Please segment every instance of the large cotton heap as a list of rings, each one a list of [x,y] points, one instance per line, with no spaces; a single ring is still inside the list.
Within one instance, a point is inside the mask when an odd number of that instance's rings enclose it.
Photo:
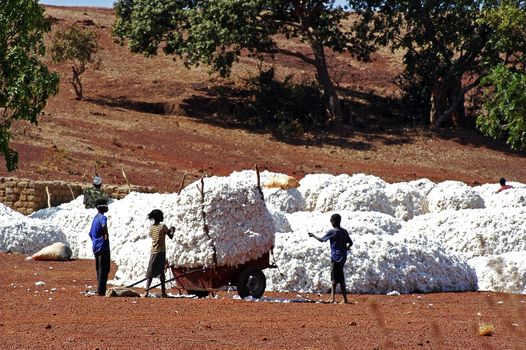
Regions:
[[[409,183],[394,183],[396,184],[391,184],[386,187],[386,195],[394,212],[393,215],[400,220],[409,220],[416,216],[421,215],[428,212],[428,208],[427,193],[416,186],[413,186]]]
[[[395,290],[402,293],[446,291],[461,291],[476,290],[477,285],[475,272],[469,265],[434,242],[429,242],[424,247],[415,241],[393,236],[364,235],[354,237],[354,245],[349,252],[346,268],[346,283],[348,291],[352,293],[387,293]],[[268,285],[272,290],[294,290],[300,292],[326,292],[330,286],[330,252],[329,243],[321,243],[302,232],[276,234],[276,246],[274,250],[275,262],[280,268],[265,270],[269,278]]]
[[[484,185],[473,188],[481,195],[485,202],[485,206],[488,208],[498,209],[503,208],[526,208],[526,186],[521,186],[517,183],[514,188],[509,189],[496,193],[496,185]]]
[[[323,192],[324,190],[331,182],[336,176],[329,174],[306,174],[300,181],[300,186],[298,189],[302,195],[305,201],[305,209],[310,211],[315,210],[319,194]]]
[[[416,218],[404,224],[399,234],[408,237],[425,237],[434,240],[443,246],[467,259],[477,256],[495,255],[513,251],[526,251],[526,208],[521,209],[492,210],[482,209],[477,209],[453,211],[452,210],[438,213],[427,214]]]
[[[166,218],[173,217],[177,232],[173,262],[177,266],[193,267],[198,266],[211,266],[213,262],[213,246],[215,246],[218,266],[236,266],[260,257],[270,250],[274,242],[274,227],[272,219],[258,190],[253,172],[249,172],[235,173],[230,177],[212,177],[204,179],[204,204],[201,203],[201,194],[196,183],[188,186],[179,196],[177,204]],[[205,235],[202,208],[206,214],[206,222],[208,226],[210,239]]]
[[[296,188],[288,189],[265,188],[263,191],[264,196],[267,206],[284,213],[292,213],[305,210],[305,201],[301,193]]]
[[[500,292],[517,293],[526,294],[526,251],[518,251],[484,257],[476,257],[467,261],[476,270],[478,278],[478,286],[480,290],[496,291]]]
[[[30,255],[55,242],[66,242],[66,238],[60,228],[52,224],[41,220],[29,218],[15,211],[0,203],[0,252],[4,252],[11,251]]]
[[[316,201],[315,210],[326,212],[331,211],[349,210],[352,211],[375,211],[395,215],[385,191],[387,183],[381,179],[375,176],[360,174],[356,174],[352,176],[342,174],[329,180],[318,195]]]
[[[381,213],[373,212],[345,211],[339,211],[337,212],[342,218],[341,225],[352,235],[391,235],[396,233],[401,227],[400,222],[395,218],[389,215]],[[299,212],[286,215],[291,231],[307,233],[310,232],[320,236],[324,235],[332,227],[330,221],[330,216],[336,212],[328,212],[326,213],[316,211],[312,212]]]
[[[446,210],[475,209],[480,208],[484,208],[484,201],[477,191],[476,191],[464,183],[456,181],[445,181],[436,185],[428,194],[428,204],[429,212],[438,212]]]

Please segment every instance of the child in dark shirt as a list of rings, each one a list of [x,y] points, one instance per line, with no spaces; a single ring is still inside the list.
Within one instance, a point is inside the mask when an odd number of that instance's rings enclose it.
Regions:
[[[338,283],[339,283],[344,303],[348,304],[344,273],[344,268],[347,257],[347,252],[353,244],[353,243],[347,231],[340,226],[341,220],[341,216],[338,214],[333,214],[330,219],[333,229],[330,229],[322,238],[318,237],[311,233],[308,233],[309,236],[314,238],[321,242],[325,242],[330,239],[331,253],[331,279],[332,283],[331,290],[331,302],[335,303],[335,290]]]

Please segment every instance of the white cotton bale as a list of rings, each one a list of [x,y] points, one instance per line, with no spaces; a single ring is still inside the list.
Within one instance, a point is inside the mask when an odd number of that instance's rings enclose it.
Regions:
[[[476,276],[474,270],[465,262],[433,242],[423,247],[410,240],[394,236],[365,235],[354,239],[355,245],[350,249],[345,271],[347,290],[352,293],[363,293],[384,294],[393,290],[403,293],[449,291],[463,291],[476,290]],[[276,234],[275,263],[280,268],[266,270],[269,279],[267,285],[270,290],[281,291],[314,292],[326,292],[330,287],[330,248],[328,243],[322,244],[300,232]]]
[[[464,183],[457,181],[445,181],[436,185],[428,194],[429,212],[438,212],[446,210],[452,210],[471,209],[484,208],[484,201],[477,191],[474,190]]]
[[[479,290],[500,292],[526,294],[526,250],[482,257],[474,257],[467,262],[476,270]]]
[[[399,234],[407,237],[428,238],[436,241],[443,246],[467,259],[477,256],[483,256],[496,255],[513,251],[526,250],[526,209],[504,209],[500,210],[490,209],[467,209],[457,211],[451,210],[423,215],[403,224]]]
[[[362,174],[356,174],[352,176],[343,174],[332,179],[319,195],[316,203],[315,210],[324,212],[344,210],[355,211],[374,211],[394,215],[394,212],[390,204],[389,199],[385,193],[386,189],[387,183],[378,177]]]
[[[291,231],[291,228],[287,218],[286,213],[283,212],[275,209],[273,207],[267,206],[268,209],[273,221],[274,227],[276,232],[287,232]]]
[[[419,192],[422,196],[427,196],[432,189],[436,186],[436,183],[426,178],[421,178],[423,179],[419,179],[407,182],[408,186],[409,185]]]
[[[212,177],[204,179],[205,197],[204,209],[209,229],[209,234],[215,246],[219,266],[236,266],[257,258],[269,251],[273,244],[275,230],[271,216],[255,184],[237,174],[233,177]],[[177,233],[174,256],[176,266],[192,267],[197,266],[211,266],[213,249],[212,243],[205,235],[201,213],[201,196],[195,184],[187,187],[179,196],[177,204],[170,213],[174,219]]]
[[[315,210],[315,209],[319,194],[323,191],[325,187],[329,185],[331,181],[336,176],[328,174],[307,174],[299,181],[300,185],[298,189],[302,195],[305,201],[305,210]]]
[[[332,228],[330,221],[331,215],[337,213],[342,217],[341,226],[347,230],[351,236],[356,235],[391,235],[396,233],[401,227],[400,221],[390,215],[374,212],[347,211],[329,212],[323,212],[316,211],[312,212],[299,212],[286,215],[290,227],[290,231],[307,233],[310,232],[320,236],[324,235],[328,230]]]
[[[501,209],[508,208],[526,208],[526,187],[515,187],[510,189],[504,190],[498,193],[493,192],[484,196],[485,204],[487,208]]]
[[[295,188],[289,189],[278,189],[274,188],[270,189],[266,188],[263,191],[265,202],[269,208],[272,208],[279,211],[283,213],[291,213],[299,211],[304,211],[306,206],[305,201],[302,195],[299,190]]]
[[[50,223],[41,220],[28,217],[14,211],[0,203],[0,251],[5,252],[15,252],[25,254],[31,254],[57,241],[66,241],[66,237],[59,227]]]
[[[97,209],[85,209],[83,202],[83,196],[79,196],[74,200],[68,203],[61,204],[60,206],[56,207],[42,209],[31,214],[31,217],[43,220],[59,227],[66,237],[65,243],[69,245],[72,250],[72,258],[89,258],[93,257],[89,235],[92,219],[97,214]]]
[[[407,183],[395,183],[387,186],[386,191],[385,192],[393,209],[395,217],[401,220],[405,220],[406,221],[411,219],[415,216],[421,215],[427,212],[428,208],[427,201],[427,197],[420,192],[414,187]]]
[[[67,261],[71,259],[72,253],[70,247],[65,244],[61,242],[57,242],[43,248],[31,256],[33,260],[46,261]]]

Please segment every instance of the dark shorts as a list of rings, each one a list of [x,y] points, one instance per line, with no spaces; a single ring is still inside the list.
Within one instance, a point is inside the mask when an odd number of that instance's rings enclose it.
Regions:
[[[331,261],[331,281],[334,283],[343,283],[345,282],[344,275],[344,268],[345,262],[336,262],[332,260]]]
[[[165,264],[166,254],[165,252],[155,254],[151,254],[147,271],[146,276],[146,277],[151,278],[156,278],[162,274],[164,273],[164,268]]]

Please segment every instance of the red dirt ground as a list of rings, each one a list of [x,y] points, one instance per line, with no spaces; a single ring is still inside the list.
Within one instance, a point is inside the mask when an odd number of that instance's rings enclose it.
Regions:
[[[47,7],[47,14],[57,19],[55,30],[79,21],[101,34],[100,68],[87,71],[83,77],[86,100],[77,102],[67,82],[69,69],[65,64],[51,66],[62,74],[61,92],[50,100],[38,126],[16,123],[12,145],[20,153],[20,169],[9,175],[0,163],[0,175],[89,182],[95,165],[107,184],[125,184],[120,171],[125,171],[132,184],[154,186],[160,191],[176,191],[185,172],[195,179],[203,174],[224,175],[258,165],[262,168],[301,177],[307,173],[362,173],[374,174],[392,182],[426,177],[434,181],[459,180],[472,184],[494,182],[503,175],[511,181],[526,182],[526,158],[523,153],[509,152],[502,143],[489,141],[474,131],[447,129],[435,132],[424,129],[410,129],[359,132],[344,129],[336,136],[307,134],[304,142],[280,141],[268,134],[247,128],[233,127],[201,113],[213,87],[222,84],[238,87],[242,79],[257,71],[256,61],[246,58],[234,69],[234,76],[228,80],[210,77],[204,68],[186,70],[180,61],[162,55],[152,58],[135,55],[114,43],[110,35],[113,14],[110,10]],[[260,303],[235,300],[225,292],[221,292],[218,299],[165,299],[103,298],[81,294],[96,283],[93,261],[49,262],[26,261],[23,255],[2,253],[0,259],[0,349],[383,349],[526,349],[526,296],[492,293],[442,293],[393,297],[377,295],[351,295],[354,305],[337,305],[318,303]],[[342,88],[389,97],[399,94],[391,80],[400,68],[396,56],[379,53],[372,64],[356,62],[349,57],[330,55],[331,68]],[[275,63],[281,76],[291,73],[312,77],[312,69],[291,60],[279,59]],[[496,332],[491,338],[477,335],[480,322],[493,323]],[[295,294],[266,293],[266,296],[293,299]],[[36,281],[46,281],[45,286],[35,286]],[[311,294],[312,299],[328,298]]]
[[[357,350],[416,349],[471,349],[526,350],[526,296],[494,293],[447,293],[393,296],[377,295],[349,295],[354,304],[252,302],[233,299],[231,294],[220,292],[217,298],[194,299],[172,298],[107,298],[82,294],[96,284],[94,260],[79,260],[67,262],[27,261],[24,255],[0,253],[0,290],[0,348],[5,349],[265,349],[353,349]],[[495,332],[492,336],[478,336],[480,323],[492,323]],[[266,293],[263,297],[293,300],[299,298],[293,293]],[[326,300],[329,295],[307,295],[311,300]],[[38,281],[46,282],[44,286],[35,286]]]

